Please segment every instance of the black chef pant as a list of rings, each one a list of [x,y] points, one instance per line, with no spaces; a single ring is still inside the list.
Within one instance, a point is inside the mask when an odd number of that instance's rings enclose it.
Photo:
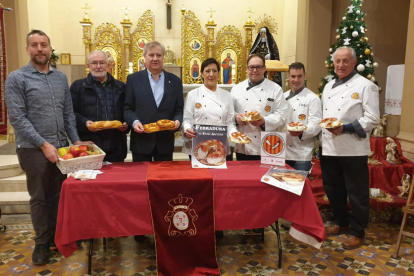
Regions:
[[[320,159],[324,189],[331,205],[335,218],[335,224],[342,227],[351,226],[349,234],[361,238],[365,238],[365,229],[368,225],[369,215],[369,171],[367,161],[367,156],[324,156],[322,152]],[[349,197],[349,203],[352,209],[351,214],[348,212],[347,203]]]

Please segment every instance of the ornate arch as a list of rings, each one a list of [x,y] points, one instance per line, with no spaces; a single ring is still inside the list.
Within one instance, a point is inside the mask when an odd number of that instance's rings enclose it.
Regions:
[[[231,25],[225,26],[217,33],[215,47],[215,57],[219,63],[223,65],[224,60],[228,53],[234,53],[237,57],[231,57],[236,66],[235,82],[238,83],[243,81],[244,72],[245,68],[244,63],[245,65],[244,55],[245,51],[242,36],[240,31],[236,27]],[[224,70],[222,70],[220,77],[220,83],[223,83],[223,76]]]
[[[95,33],[94,39],[92,45],[93,50],[98,50],[109,51],[114,58],[114,66],[113,71],[111,71],[112,75],[117,79],[122,80],[122,67],[123,69],[122,62],[122,37],[120,31],[114,24],[110,23],[103,23],[96,28]]]
[[[154,15],[151,10],[147,10],[138,20],[137,23],[136,28],[132,34],[133,69],[134,72],[140,71],[139,60],[143,58],[143,43],[151,42],[155,40],[154,23]]]
[[[192,75],[192,67],[196,60],[200,69],[201,67],[201,63],[206,57],[206,34],[202,31],[200,22],[199,20],[192,11],[182,11],[181,34],[181,55],[182,77],[183,84],[202,83],[202,80],[199,73],[197,78]]]

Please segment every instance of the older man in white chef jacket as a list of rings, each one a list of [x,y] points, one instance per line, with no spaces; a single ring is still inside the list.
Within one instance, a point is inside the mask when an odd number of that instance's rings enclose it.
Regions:
[[[247,61],[247,67],[248,79],[234,86],[230,93],[233,101],[236,117],[237,127],[239,131],[244,133],[252,139],[252,143],[248,144],[237,144],[235,149],[237,160],[260,160],[261,131],[274,131],[285,124],[287,113],[287,104],[280,86],[264,77],[266,70],[264,57],[257,54],[252,54]],[[243,114],[257,110],[264,117],[259,120],[252,122],[246,122],[241,120]]]
[[[322,117],[321,102],[318,96],[313,92],[304,86],[306,76],[305,72],[305,68],[303,64],[299,62],[295,62],[289,66],[288,79],[291,89],[283,94],[288,104],[288,112],[286,125],[299,122],[306,126],[307,130],[297,131],[289,131],[285,128],[283,131],[287,133],[286,140],[287,140],[286,155],[286,163],[297,170],[309,171],[311,166],[311,162],[315,138],[319,133],[321,129],[319,123]]]
[[[326,235],[337,235],[345,233],[350,235],[343,243],[343,249],[354,249],[360,246],[365,236],[365,229],[368,225],[369,213],[369,173],[367,161],[367,156],[370,152],[370,144],[369,135],[372,129],[378,124],[380,119],[379,110],[379,96],[378,87],[372,82],[356,73],[354,69],[357,61],[354,49],[346,47],[342,47],[337,49],[333,55],[334,67],[338,78],[330,82],[325,86],[322,98],[323,112],[323,118],[329,118],[334,117],[343,122],[342,126],[329,129],[323,129],[321,133],[322,153],[320,158],[324,187],[334,213],[335,219],[334,223],[326,228]],[[347,209],[347,197],[352,208],[352,216]]]

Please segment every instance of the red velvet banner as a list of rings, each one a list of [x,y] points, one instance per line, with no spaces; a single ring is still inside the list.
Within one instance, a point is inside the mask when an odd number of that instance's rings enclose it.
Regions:
[[[163,276],[178,275],[182,276],[191,275],[220,275],[216,257],[214,226],[214,190],[213,179],[207,169],[192,169],[187,162],[151,162],[148,169],[147,180],[150,204],[155,236],[158,275]]]
[[[0,105],[0,134],[7,134],[7,111],[5,103],[4,88],[5,81],[7,72],[6,67],[6,57],[5,40],[4,17],[3,12],[4,14],[4,10],[2,6],[0,6],[0,57],[1,55],[0,64],[0,100],[1,98]]]

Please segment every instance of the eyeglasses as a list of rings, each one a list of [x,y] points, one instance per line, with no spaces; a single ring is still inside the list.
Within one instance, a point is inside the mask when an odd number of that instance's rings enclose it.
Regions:
[[[105,62],[93,62],[89,64],[92,65],[90,66],[97,67],[99,65],[102,67],[104,67],[108,64]]]
[[[247,66],[248,70],[252,71],[257,70],[258,71],[264,68],[264,66]]]

